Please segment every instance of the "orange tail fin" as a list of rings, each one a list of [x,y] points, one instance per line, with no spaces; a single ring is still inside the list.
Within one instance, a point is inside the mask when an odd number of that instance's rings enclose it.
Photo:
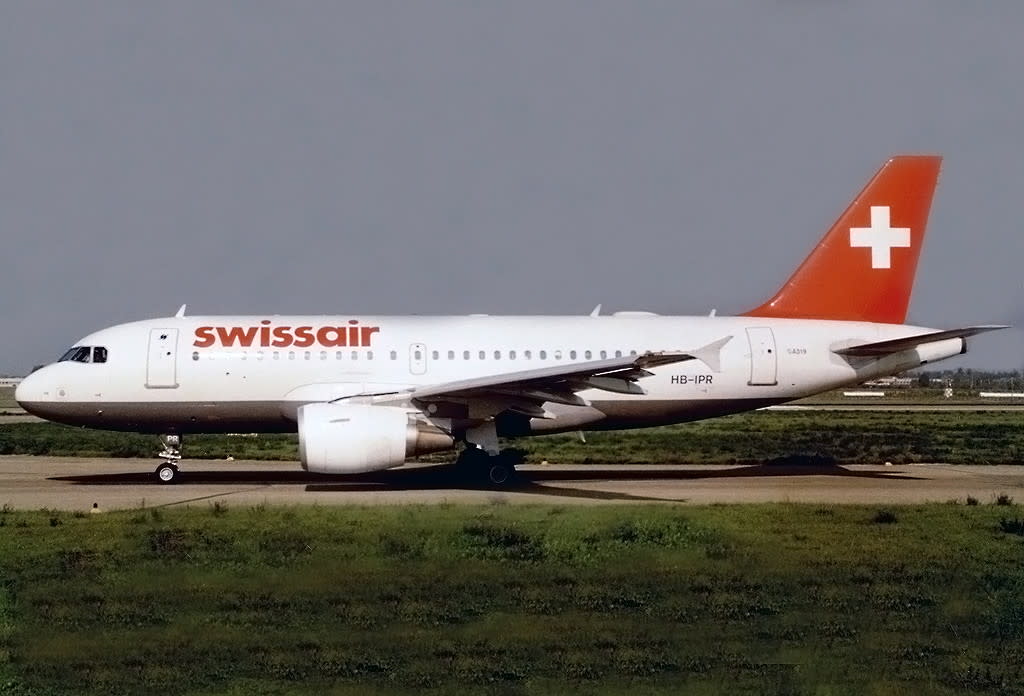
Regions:
[[[759,317],[827,319],[889,323],[904,323],[919,256],[924,239],[929,211],[941,164],[941,157],[900,155],[887,161],[829,230],[821,241],[772,299],[745,315]]]

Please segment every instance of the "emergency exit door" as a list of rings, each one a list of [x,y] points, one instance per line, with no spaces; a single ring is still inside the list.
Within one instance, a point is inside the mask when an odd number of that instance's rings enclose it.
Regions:
[[[149,337],[146,382],[146,388],[177,388],[176,370],[177,356],[178,329],[151,329]]]
[[[411,375],[422,375],[426,373],[427,367],[427,353],[425,344],[421,343],[415,343],[410,345],[409,352],[409,362]]]
[[[776,347],[772,329],[765,327],[746,328],[750,349],[750,358],[751,364],[749,385],[758,385],[769,386],[777,384],[777,358]]]

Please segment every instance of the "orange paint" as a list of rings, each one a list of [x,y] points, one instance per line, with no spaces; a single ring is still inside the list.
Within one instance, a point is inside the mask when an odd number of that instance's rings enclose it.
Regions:
[[[897,324],[905,321],[917,265],[925,234],[929,211],[941,164],[940,156],[898,156],[888,160],[847,208],[808,257],[772,299],[745,315],[759,317],[846,320]]]

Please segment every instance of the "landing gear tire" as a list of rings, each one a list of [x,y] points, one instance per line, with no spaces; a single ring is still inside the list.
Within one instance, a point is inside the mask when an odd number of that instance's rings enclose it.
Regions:
[[[158,466],[155,472],[155,476],[158,482],[165,485],[176,483],[178,482],[180,476],[178,467],[172,463],[166,462]]]
[[[181,460],[181,436],[174,434],[160,436],[163,449],[158,455],[163,461],[155,471],[155,476],[158,483],[165,485],[180,482],[179,470],[176,463]]]
[[[493,462],[490,465],[488,473],[489,480],[494,486],[501,487],[507,485],[513,480],[515,473],[515,467],[509,463],[500,461],[500,455],[492,458]]]
[[[516,474],[514,461],[504,454],[489,455],[483,449],[473,446],[469,446],[461,453],[456,462],[456,469],[462,477],[475,483],[498,488],[509,486],[515,482]]]

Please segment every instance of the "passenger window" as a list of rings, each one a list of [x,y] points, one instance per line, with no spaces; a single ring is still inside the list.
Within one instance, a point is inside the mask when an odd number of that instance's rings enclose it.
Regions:
[[[304,359],[308,361],[311,357],[311,352],[309,351],[305,351],[304,354]]]
[[[199,359],[199,354],[196,350],[192,353],[192,357],[193,361],[198,361]]]
[[[372,360],[373,358],[373,351],[371,350],[372,351],[367,351],[366,358],[368,360]]]
[[[524,353],[524,358],[530,361],[532,353],[531,350],[525,350]]]
[[[510,350],[509,353],[509,359],[511,360],[515,360],[516,358],[516,351],[514,350]]]
[[[325,351],[321,351],[320,354],[320,359],[322,360],[326,360],[327,358],[327,352]]]
[[[351,354],[351,359],[354,360],[358,360],[358,351],[352,351]]]
[[[107,363],[107,349],[104,347],[93,347],[92,363]]]
[[[341,351],[336,351],[335,359],[338,360],[342,360],[343,358],[343,352]]]
[[[485,360],[486,358],[486,352],[482,350],[480,351],[479,352],[479,359],[481,360]]]
[[[621,358],[622,356],[622,351],[620,350],[616,350],[615,353],[615,357],[617,358]]]
[[[390,350],[390,359],[393,360],[397,360],[397,351],[392,350],[391,352]]]
[[[417,362],[418,361],[422,360],[422,354],[420,350],[415,350],[414,353],[414,358]]]
[[[453,350],[449,350],[447,354],[448,360],[453,360],[455,357],[455,353]]]
[[[577,352],[575,350],[571,350],[569,354],[571,359],[575,360],[577,356]]]
[[[499,351],[494,351],[494,359],[496,360],[500,360],[501,358],[501,352]]]
[[[584,353],[584,358],[589,360],[592,356],[592,354],[590,350],[586,350]]]
[[[606,350],[602,350],[601,352],[600,350],[600,355],[601,359],[606,359],[607,357],[607,352]]]
[[[542,360],[546,360],[547,355],[545,350],[541,350],[540,352],[539,350],[539,358]]]
[[[561,350],[556,350],[553,355],[555,360],[561,360],[562,358],[562,354]]]
[[[470,351],[466,350],[463,353],[463,359],[465,360],[469,360],[470,358]]]

